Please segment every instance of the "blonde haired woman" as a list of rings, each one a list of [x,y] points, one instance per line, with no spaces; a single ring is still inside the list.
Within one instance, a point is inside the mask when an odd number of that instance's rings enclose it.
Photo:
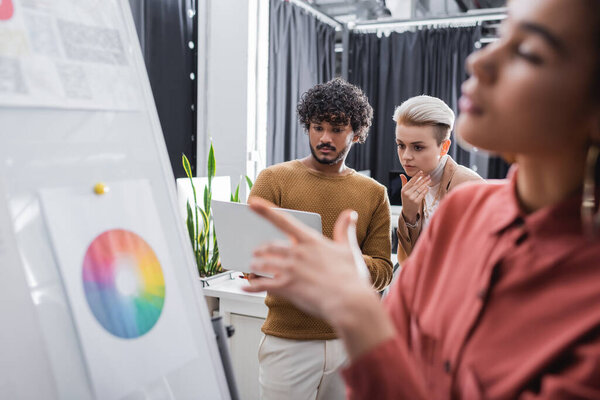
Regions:
[[[459,165],[447,154],[451,144],[450,136],[455,120],[454,112],[441,100],[430,96],[422,95],[408,99],[395,109],[393,119],[396,123],[396,141],[398,157],[407,175],[411,177],[410,182],[402,173],[402,213],[399,217],[397,230],[398,242],[398,262],[401,263],[410,254],[422,231],[445,195],[463,182],[483,180],[478,174],[470,169]]]

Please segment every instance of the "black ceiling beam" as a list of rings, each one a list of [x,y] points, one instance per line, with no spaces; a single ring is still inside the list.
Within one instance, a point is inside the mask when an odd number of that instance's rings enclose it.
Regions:
[[[463,0],[455,0],[458,6],[462,13],[463,12],[467,12],[469,9],[466,4],[465,4]]]

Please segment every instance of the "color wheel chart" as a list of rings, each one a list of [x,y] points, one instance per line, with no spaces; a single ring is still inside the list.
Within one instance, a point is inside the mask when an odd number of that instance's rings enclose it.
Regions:
[[[104,232],[96,237],[89,246],[84,257],[82,275],[84,292],[89,306],[94,316],[103,328],[117,337],[131,339],[139,337],[151,330],[160,317],[165,302],[165,284],[161,265],[153,250],[146,241],[134,232],[121,229],[115,229]]]

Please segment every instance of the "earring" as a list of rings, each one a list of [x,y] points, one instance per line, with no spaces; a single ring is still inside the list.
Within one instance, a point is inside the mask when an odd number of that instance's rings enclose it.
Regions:
[[[600,229],[600,210],[595,210],[596,206],[596,166],[600,152],[600,147],[596,144],[592,144],[588,151],[586,162],[582,203],[581,208],[581,215],[584,231],[589,237],[594,237]]]

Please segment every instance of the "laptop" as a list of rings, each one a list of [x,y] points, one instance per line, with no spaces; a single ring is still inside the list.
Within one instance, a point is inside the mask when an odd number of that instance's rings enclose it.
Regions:
[[[254,250],[262,244],[276,240],[288,241],[286,236],[268,221],[251,210],[247,204],[219,201],[213,200],[211,204],[214,224],[222,267],[228,270],[233,270],[247,273],[251,272],[250,265]],[[299,220],[306,225],[322,233],[321,215],[316,213],[285,209],[277,209]]]

